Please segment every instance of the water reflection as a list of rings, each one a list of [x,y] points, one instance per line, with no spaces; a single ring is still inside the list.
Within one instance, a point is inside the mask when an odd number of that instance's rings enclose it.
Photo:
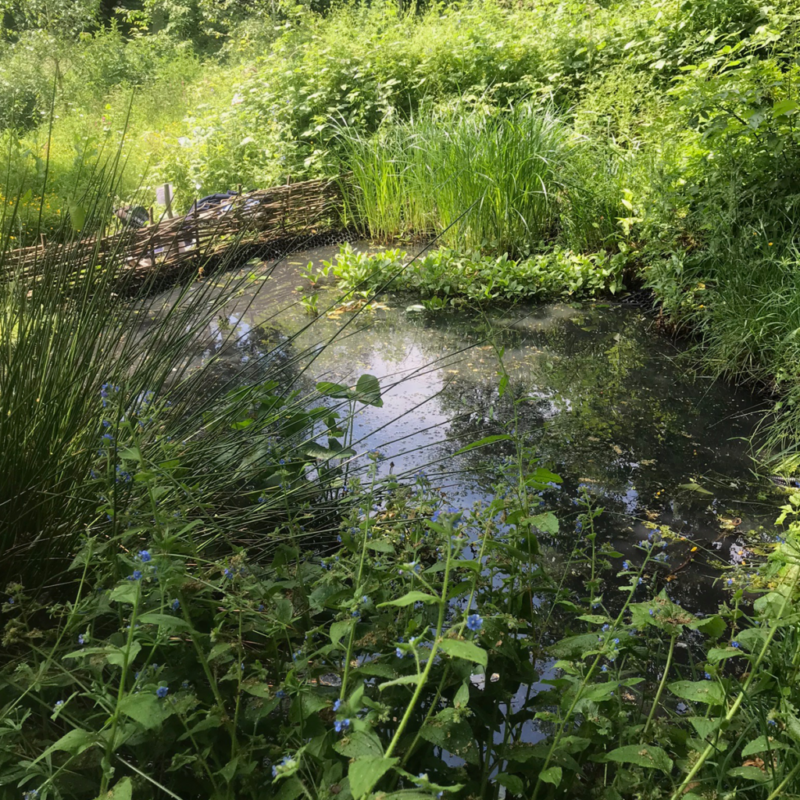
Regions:
[[[420,313],[409,306],[417,301],[381,297],[384,308],[372,314],[327,313],[312,324],[300,304],[298,267],[333,257],[335,246],[302,253],[274,269],[253,270],[253,279],[210,329],[197,358],[218,357],[230,376],[252,359],[256,365],[281,359],[303,370],[309,382],[328,380],[351,385],[365,371],[378,377],[384,389],[384,407],[360,407],[354,420],[357,451],[379,450],[387,457],[383,467],[402,474],[424,468],[454,504],[470,504],[487,496],[503,459],[514,451],[508,441],[455,457],[457,449],[485,435],[509,432],[516,417],[519,435],[565,482],[542,496],[547,505],[557,510],[568,542],[579,511],[575,501],[585,489],[607,511],[600,519],[600,533],[628,557],[636,557],[635,545],[656,525],[686,539],[669,548],[675,568],[694,545],[723,561],[740,560],[745,534],[770,524],[776,511],[772,485],[754,478],[746,439],[752,434],[760,402],[751,394],[690,373],[677,361],[679,350],[655,330],[652,320],[637,310],[604,304],[527,306],[472,312]],[[717,599],[709,589],[717,573],[701,559],[691,561],[669,586],[674,598],[701,609]],[[500,354],[510,383],[503,397],[499,392]],[[334,288],[320,291],[321,310],[335,302]]]

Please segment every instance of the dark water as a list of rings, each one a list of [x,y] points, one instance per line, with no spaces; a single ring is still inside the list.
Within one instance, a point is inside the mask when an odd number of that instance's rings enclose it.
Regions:
[[[416,299],[384,297],[374,310],[358,313],[336,310],[313,321],[299,303],[300,267],[331,258],[338,248],[329,247],[294,255],[268,274],[265,266],[251,268],[252,279],[211,329],[198,361],[218,355],[221,375],[232,375],[242,368],[256,370],[278,359],[304,369],[307,381],[327,380],[352,385],[363,372],[379,377],[384,391],[384,407],[361,407],[355,418],[355,447],[360,454],[376,448],[386,457],[383,468],[402,474],[424,469],[452,503],[463,507],[488,496],[504,460],[514,452],[509,441],[456,456],[457,449],[486,435],[517,432],[543,463],[563,478],[561,488],[547,492],[542,500],[560,516],[561,534],[550,546],[563,552],[573,545],[579,498],[585,491],[605,510],[597,524],[601,535],[627,557],[640,559],[635,545],[656,527],[671,541],[666,551],[674,574],[668,583],[671,596],[695,610],[712,610],[721,598],[718,566],[748,560],[753,542],[768,540],[778,501],[771,483],[754,475],[748,442],[758,418],[759,399],[752,394],[692,373],[676,345],[658,331],[652,318],[637,310],[607,303],[523,306],[477,311],[421,311]],[[339,295],[331,286],[319,292],[319,310],[324,311]],[[505,395],[499,396],[500,352],[509,381]],[[231,334],[236,344],[223,344]]]

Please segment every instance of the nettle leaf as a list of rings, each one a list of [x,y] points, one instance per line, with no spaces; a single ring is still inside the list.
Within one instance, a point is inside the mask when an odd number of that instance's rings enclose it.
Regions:
[[[463,659],[486,667],[488,663],[488,654],[483,648],[479,647],[472,642],[464,640],[452,639],[444,639],[440,645],[440,649],[451,656]]]
[[[440,602],[440,598],[429,594],[414,590],[395,600],[381,603],[377,607],[395,606],[404,607],[412,604],[416,602],[420,602],[428,604],[436,604]]]
[[[673,767],[673,762],[662,748],[648,745],[628,745],[616,749],[606,755],[604,760],[619,763],[630,763],[644,768],[655,769],[670,773]]]
[[[368,794],[382,777],[398,762],[399,758],[386,758],[382,756],[365,756],[350,763],[348,774],[351,792],[356,800]]]
[[[130,694],[123,698],[119,705],[119,709],[122,713],[131,718],[147,729],[153,729],[159,727],[171,714],[171,708],[154,694],[156,693],[141,693],[135,694]]]
[[[700,702],[712,705],[721,705],[724,701],[724,693],[722,688],[719,684],[709,680],[701,681],[679,681],[669,684],[668,687],[673,694],[683,699],[695,702]]]

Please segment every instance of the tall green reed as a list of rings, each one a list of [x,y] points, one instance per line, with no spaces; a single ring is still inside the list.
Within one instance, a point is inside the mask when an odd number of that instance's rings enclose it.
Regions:
[[[438,233],[464,215],[444,239],[472,249],[488,248],[518,252],[532,248],[555,234],[558,216],[558,194],[564,191],[563,171],[573,149],[567,129],[551,112],[524,103],[499,113],[468,112],[459,106],[419,116],[402,125],[387,126],[372,138],[341,127],[340,132],[346,162],[353,174],[354,191],[350,194],[350,212],[364,232],[385,240],[403,235]]]

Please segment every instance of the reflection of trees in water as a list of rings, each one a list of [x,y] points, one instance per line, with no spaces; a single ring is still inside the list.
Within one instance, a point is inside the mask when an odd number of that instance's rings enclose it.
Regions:
[[[478,373],[463,369],[442,394],[442,405],[455,418],[450,432],[465,443],[487,435],[513,432],[516,411],[518,430],[544,460],[566,470],[595,479],[621,490],[630,476],[630,460],[655,458],[667,433],[676,433],[680,420],[675,408],[668,408],[668,398],[653,390],[651,347],[636,324],[622,324],[618,316],[607,320],[582,322],[565,321],[549,329],[524,333],[508,329],[495,331],[497,345],[505,349],[504,363],[511,380],[507,393],[501,398],[498,391],[499,378],[482,368]],[[499,443],[490,450],[493,457],[512,453],[512,443]],[[466,457],[484,465],[489,451],[478,451]]]

